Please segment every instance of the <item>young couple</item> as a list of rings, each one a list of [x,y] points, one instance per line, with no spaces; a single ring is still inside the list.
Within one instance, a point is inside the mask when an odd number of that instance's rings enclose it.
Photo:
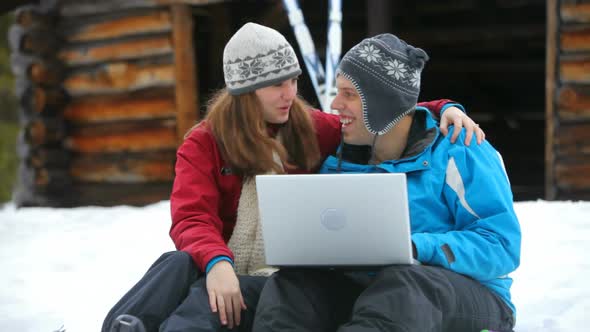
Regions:
[[[510,186],[500,155],[484,138],[483,131],[449,99],[417,104],[421,72],[428,57],[424,51],[409,45],[391,34],[384,34],[363,40],[344,55],[337,72],[338,93],[331,106],[340,116],[327,114],[313,109],[297,95],[297,80],[301,70],[293,49],[283,36],[273,29],[248,22],[227,42],[223,57],[226,87],[210,101],[206,118],[189,132],[177,153],[176,176],[171,197],[172,226],[170,234],[178,250],[161,256],[134,287],[111,309],[104,322],[102,331],[366,331],[512,331],[516,311],[510,299],[511,278],[506,275],[518,268],[520,256],[520,227],[514,211]],[[297,268],[275,270],[265,265],[261,254],[257,207],[250,203],[256,194],[253,178],[260,173],[323,173],[363,172],[367,173],[402,172],[407,174],[414,256],[422,265],[387,266],[373,273],[312,270]],[[433,115],[442,117],[440,129]]]

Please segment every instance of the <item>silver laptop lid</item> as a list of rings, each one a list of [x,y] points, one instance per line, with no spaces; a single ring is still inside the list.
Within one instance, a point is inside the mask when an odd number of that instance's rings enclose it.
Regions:
[[[344,266],[406,264],[413,264],[411,245],[406,175],[402,173],[380,174],[261,175],[256,177],[258,200],[264,240],[266,264],[276,266]]]

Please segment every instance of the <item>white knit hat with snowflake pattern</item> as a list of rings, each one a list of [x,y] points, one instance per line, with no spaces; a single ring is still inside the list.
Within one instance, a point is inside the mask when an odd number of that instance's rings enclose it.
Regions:
[[[295,53],[292,47],[282,34],[271,28],[249,22],[242,26],[231,38],[225,46],[223,57],[223,67],[226,86],[231,95],[238,95],[253,91],[257,89],[273,85],[297,76],[302,72]]]

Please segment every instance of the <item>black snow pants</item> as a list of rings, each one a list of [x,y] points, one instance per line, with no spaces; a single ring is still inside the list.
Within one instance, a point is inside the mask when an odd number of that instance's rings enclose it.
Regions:
[[[475,280],[439,267],[425,266],[396,265],[387,267],[372,276],[365,272],[346,272],[334,270],[300,269],[282,269],[269,278],[261,295],[253,330],[257,332],[282,331],[336,331],[341,332],[412,331],[427,332],[431,331],[476,332],[486,329],[497,331],[512,331],[514,324],[513,312],[501,298]]]
[[[110,310],[103,323],[101,332],[109,332],[116,318],[120,315],[125,314],[132,315],[139,318],[146,328],[147,332],[164,331],[169,332],[192,331],[196,332],[203,331],[224,331],[228,330],[220,324],[219,315],[212,313],[209,304],[209,299],[206,289],[206,279],[204,274],[200,272],[189,255],[182,251],[174,251],[163,254],[149,269],[139,282],[119,300],[117,304]],[[235,331],[250,332],[254,318],[254,314],[260,293],[267,278],[263,277],[238,276],[243,297],[248,309],[242,312],[242,322],[239,328],[234,328]]]

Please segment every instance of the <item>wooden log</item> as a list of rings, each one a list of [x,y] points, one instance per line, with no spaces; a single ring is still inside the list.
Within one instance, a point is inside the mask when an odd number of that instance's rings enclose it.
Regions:
[[[11,49],[15,52],[19,52],[27,54],[39,55],[43,57],[48,57],[55,53],[60,43],[54,31],[47,27],[43,27],[35,26],[31,28],[24,28],[14,23],[9,30],[8,36]]]
[[[63,33],[65,40],[70,43],[85,42],[109,39],[113,39],[137,35],[141,35],[167,32],[171,31],[171,20],[170,13],[165,10],[149,10],[149,11],[117,13],[116,16],[109,15],[99,16],[97,20],[85,21],[81,24],[80,20],[73,19],[71,24],[66,23],[60,29]]]
[[[60,6],[60,15],[67,17],[87,15],[95,15],[128,10],[133,9],[150,8],[159,7],[176,4],[187,4],[197,6],[202,6],[210,4],[225,2],[222,0],[128,0],[124,1],[116,0],[105,0],[101,1],[91,0],[80,0],[76,1],[67,1]]]
[[[559,188],[558,186],[557,191],[557,200],[561,200],[566,201],[566,200],[575,201],[590,201],[590,190],[586,189],[587,190],[574,190],[566,188]]]
[[[71,185],[71,179],[68,173],[67,169],[55,168],[33,168],[21,163],[18,171],[21,183],[31,188],[36,188],[38,192],[42,190],[48,190]]]
[[[63,122],[57,119],[47,119],[41,118],[32,121],[26,125],[24,130],[25,134],[25,138],[28,143],[34,146],[53,144],[58,144],[65,138],[65,126]]]
[[[172,65],[159,63],[151,64],[147,63],[139,64],[121,62],[117,63],[108,63],[86,71],[77,71],[65,79],[64,86],[69,95],[75,97],[87,95],[126,93],[142,89],[158,87],[170,87],[174,86],[174,69]]]
[[[590,57],[582,55],[574,56],[567,56],[563,55],[560,60],[559,73],[560,78],[562,82],[567,83],[590,83]]]
[[[590,158],[587,156],[584,161],[578,164],[572,163],[564,163],[556,162],[556,178],[557,186],[562,189],[567,189],[582,190],[580,189],[590,190],[590,173]]]
[[[583,26],[579,26],[566,28],[562,28],[562,30],[560,33],[560,44],[562,52],[571,52],[590,51],[590,26],[585,25]]]
[[[30,167],[37,168],[49,167],[52,168],[61,168],[65,169],[69,166],[70,158],[70,154],[62,148],[56,148],[34,147],[21,140],[18,140],[17,145],[17,154],[22,163]]]
[[[76,128],[74,133],[65,140],[66,147],[73,151],[83,153],[104,153],[127,152],[156,151],[161,150],[175,150],[177,146],[176,143],[176,132],[174,127],[150,127],[139,124],[136,129],[123,130],[121,127],[126,124],[118,124],[120,127],[110,131],[106,127],[83,128],[85,129]]]
[[[586,23],[590,22],[590,3],[567,1],[562,1],[560,11],[561,20],[565,23]]]
[[[574,145],[583,144],[590,144],[590,123],[580,122],[581,123],[563,124],[561,125],[559,130],[556,134],[555,144],[562,146],[573,144]]]
[[[151,159],[129,158],[125,158],[115,162],[105,162],[96,156],[95,158],[77,159],[73,159],[70,168],[70,173],[74,180],[78,182],[117,183],[139,183],[172,181],[174,178],[174,171],[173,158],[155,160]]]
[[[556,158],[575,158],[581,156],[585,156],[590,155],[590,143],[579,142],[570,142],[561,144],[557,144],[554,148],[554,154]]]
[[[122,121],[103,123],[92,123],[71,125],[69,129],[69,134],[73,136],[99,136],[109,134],[123,134],[149,129],[171,129],[175,128],[175,121],[172,119],[148,119],[150,120],[136,121]]]
[[[159,119],[166,118],[174,118],[176,114],[175,102],[171,91],[169,90],[153,94],[146,93],[142,94],[115,96],[102,96],[82,98],[73,101],[66,106],[63,112],[64,119],[71,122],[80,123],[92,123],[109,122],[125,120]]]
[[[590,118],[590,88],[578,86],[564,85],[558,90],[557,97],[557,113],[560,119],[572,121],[573,120],[584,120]]]
[[[19,98],[22,109],[22,115],[26,117],[29,121],[42,115],[45,116],[55,116],[58,111],[67,103],[68,99],[64,91],[60,88],[46,87],[34,86],[30,85]]]
[[[172,44],[169,35],[153,36],[136,38],[129,40],[122,40],[115,42],[110,42],[78,46],[78,45],[61,51],[58,56],[66,65],[71,66],[85,65],[113,61],[135,59],[157,56],[161,55],[172,54]]]
[[[36,57],[23,55],[18,53],[13,53],[11,56],[11,66],[12,70],[15,75],[25,77],[36,84],[48,86],[51,85],[58,85],[63,80],[64,74],[64,69],[61,63],[53,59],[43,59]]]
[[[186,5],[174,5],[171,7],[173,20],[173,38],[175,47],[174,51],[175,59],[176,96],[177,114],[177,141],[180,146],[185,134],[198,120],[198,88],[196,58],[193,41],[193,35],[194,23],[192,19],[190,7]]]
[[[128,184],[122,183],[77,183],[72,186],[72,192],[76,198],[74,204],[80,206],[92,205],[105,206],[126,205],[141,206],[169,199],[172,188],[172,183],[167,182],[165,183],[132,183]]]

